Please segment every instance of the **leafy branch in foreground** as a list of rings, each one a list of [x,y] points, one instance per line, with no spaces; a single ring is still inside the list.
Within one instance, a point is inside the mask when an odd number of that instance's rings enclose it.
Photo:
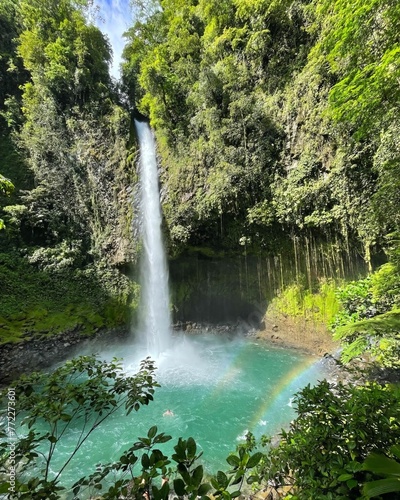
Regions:
[[[127,376],[123,373],[121,364],[115,359],[109,362],[99,360],[94,356],[82,356],[65,363],[50,374],[36,373],[23,377],[15,383],[16,407],[16,419],[21,419],[21,425],[29,431],[16,442],[15,458],[20,468],[15,488],[15,498],[47,498],[51,500],[58,498],[56,492],[63,488],[59,485],[63,472],[91,434],[108,418],[122,408],[129,414],[133,410],[138,411],[141,405],[146,405],[153,399],[154,389],[158,385],[154,379],[154,363],[148,358],[141,362],[139,371],[133,376]],[[68,433],[78,421],[80,430],[73,448],[68,458],[55,474],[51,474],[53,460],[62,437]],[[32,477],[32,469],[36,468],[43,464],[43,476],[39,478]],[[1,460],[3,467],[7,459],[6,453]],[[37,423],[44,430],[38,432]]]
[[[40,499],[57,500],[61,491],[66,490],[63,484],[63,473],[95,429],[119,410],[129,413],[149,403],[153,398],[154,388],[158,386],[154,379],[154,363],[148,358],[142,361],[139,372],[127,378],[116,358],[109,362],[99,360],[94,356],[82,356],[66,363],[50,374],[36,373],[23,377],[14,384],[16,407],[16,418],[26,432],[17,439],[15,449],[15,460],[18,470],[15,486],[10,490],[10,482],[5,482],[0,488],[0,493],[10,493],[10,498],[33,500]],[[226,474],[220,470],[209,483],[205,477],[203,465],[196,463],[203,453],[197,451],[197,444],[192,437],[179,439],[170,458],[158,448],[172,438],[152,426],[145,437],[140,437],[115,463],[99,464],[95,472],[76,481],[68,491],[76,498],[88,498],[95,493],[98,498],[101,490],[101,499],[116,500],[120,498],[142,498],[158,500],[166,500],[172,491],[180,498],[194,500],[199,497],[206,499],[208,492],[214,488],[213,497],[227,500],[238,497],[246,479],[248,484],[260,479],[255,475],[248,477],[249,472],[259,463],[263,453],[258,452],[251,455],[252,446],[242,445],[236,454],[230,454],[226,461],[233,468]],[[10,449],[4,431],[0,436],[0,477],[7,474],[10,456]],[[72,449],[62,465],[55,467],[55,460],[63,437],[76,436]],[[1,396],[6,399],[5,391]],[[160,479],[160,485],[155,484]]]
[[[306,386],[295,397],[294,403],[297,407],[298,417],[292,422],[289,431],[282,431],[282,439],[278,446],[270,450],[260,467],[259,473],[263,479],[276,488],[284,486],[293,489],[296,500],[323,499],[360,499],[363,484],[375,479],[377,471],[365,467],[364,460],[372,453],[383,453],[400,442],[400,392],[395,386],[367,383],[363,386],[332,384],[323,380],[315,387]]]

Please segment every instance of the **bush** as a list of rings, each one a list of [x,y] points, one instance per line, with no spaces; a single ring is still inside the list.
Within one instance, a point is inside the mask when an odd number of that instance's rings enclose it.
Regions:
[[[337,295],[342,308],[332,321],[331,326],[334,331],[334,339],[342,341],[343,349],[341,357],[344,364],[358,356],[369,354],[381,365],[387,367],[400,367],[400,275],[398,253],[398,241],[389,252],[390,260],[370,276],[362,280],[352,282],[337,291]]]
[[[271,450],[260,471],[263,478],[276,486],[287,485],[294,486],[295,498],[302,500],[356,499],[361,496],[362,484],[372,478],[371,473],[363,469],[363,462],[369,453],[387,450],[400,440],[400,393],[398,389],[373,383],[369,383],[364,386],[337,385],[322,381],[315,388],[305,387],[295,398],[298,415],[287,432],[282,431],[282,440],[277,448]]]

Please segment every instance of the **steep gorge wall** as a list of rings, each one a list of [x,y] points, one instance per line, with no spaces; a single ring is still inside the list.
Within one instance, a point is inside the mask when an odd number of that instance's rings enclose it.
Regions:
[[[228,255],[222,255],[205,248],[188,249],[176,258],[170,260],[171,302],[175,321],[190,321],[216,323],[248,323],[250,327],[258,327],[269,303],[289,286],[295,283],[310,292],[318,290],[320,283],[331,280],[337,283],[346,280],[355,279],[366,274],[368,270],[368,266],[356,248],[349,252],[333,242],[320,241],[304,238],[295,241],[283,240],[280,252],[274,255],[264,253],[254,254],[243,251]]]

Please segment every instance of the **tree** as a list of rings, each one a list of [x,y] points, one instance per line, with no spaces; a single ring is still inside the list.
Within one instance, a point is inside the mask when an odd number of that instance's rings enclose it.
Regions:
[[[14,186],[11,181],[0,174],[0,194],[5,196],[9,196],[13,191],[14,190]],[[4,222],[1,218],[0,221],[0,230],[4,228]]]
[[[97,28],[87,24],[82,10],[89,3],[84,0],[80,1],[67,0],[25,1],[20,2],[19,11],[20,21],[23,28],[19,38],[18,52],[31,76],[35,85],[45,86],[52,93],[61,111],[76,105],[83,106],[92,99],[103,99],[108,96],[110,83],[108,65],[111,59],[111,51],[109,43]]]
[[[283,485],[291,486],[296,499],[356,499],[361,497],[363,483],[375,478],[367,471],[372,469],[363,465],[364,461],[371,452],[384,453],[400,439],[400,429],[398,423],[400,415],[399,394],[397,389],[388,385],[381,385],[373,382],[358,386],[354,385],[333,384],[323,381],[314,387],[307,386],[298,393],[295,398],[297,417],[291,424],[290,429],[282,432],[282,440],[276,448],[271,450],[262,464],[260,473],[263,478],[276,486]]]

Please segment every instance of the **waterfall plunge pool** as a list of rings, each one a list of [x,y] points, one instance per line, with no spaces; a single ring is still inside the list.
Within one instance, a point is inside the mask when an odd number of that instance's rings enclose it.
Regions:
[[[239,336],[229,339],[220,334],[205,333],[191,336],[180,334],[172,338],[171,348],[156,358],[156,378],[162,387],[156,389],[154,401],[127,416],[122,411],[106,421],[94,431],[60,477],[62,486],[70,486],[79,478],[95,471],[96,465],[118,460],[122,453],[141,437],[146,435],[150,426],[157,425],[159,431],[171,435],[173,439],[159,447],[165,454],[170,454],[179,437],[187,438],[191,436],[197,441],[198,451],[203,451],[202,462],[207,472],[211,473],[229,468],[225,459],[245,437],[248,430],[257,436],[278,434],[296,416],[292,404],[293,394],[309,383],[313,384],[327,375],[328,370],[323,361],[298,351]],[[105,350],[94,344],[90,352],[99,352],[100,359],[123,358],[124,369],[128,375],[137,371],[140,361],[148,355],[146,349],[135,344],[115,345],[109,344]],[[52,467],[54,474],[64,464],[73,448],[80,431],[78,421],[58,444]],[[167,409],[173,412],[173,416],[162,416]]]

